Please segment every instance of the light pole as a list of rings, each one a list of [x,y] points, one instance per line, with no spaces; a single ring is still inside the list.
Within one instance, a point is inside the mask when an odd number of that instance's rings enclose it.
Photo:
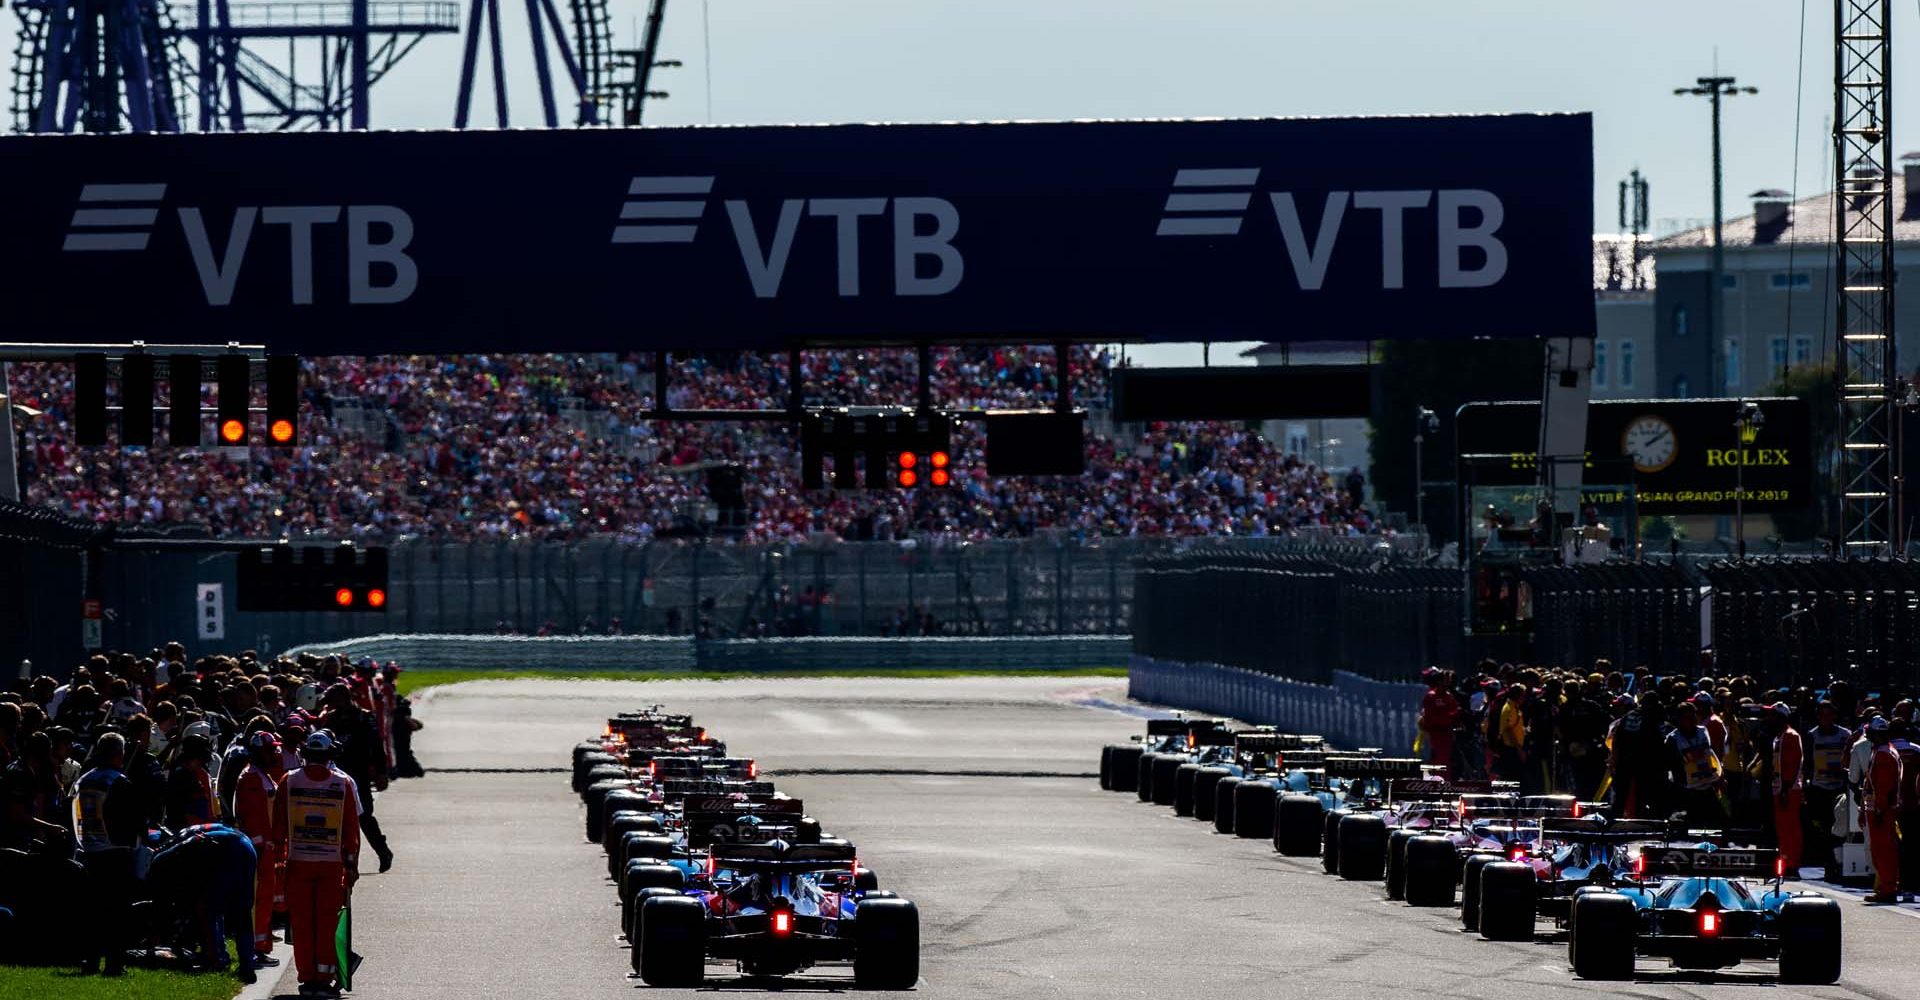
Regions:
[[[1720,360],[1720,352],[1724,350],[1722,307],[1724,263],[1723,246],[1723,186],[1721,124],[1721,98],[1744,94],[1757,94],[1757,88],[1749,86],[1736,86],[1735,78],[1715,76],[1697,79],[1696,87],[1674,88],[1675,96],[1705,96],[1710,99],[1711,115],[1713,200],[1713,240],[1710,285],[1708,300],[1709,334],[1712,340],[1711,350],[1715,371],[1711,372],[1708,384],[1717,396],[1724,391],[1725,364]]]
[[[1737,434],[1736,465],[1736,517],[1735,526],[1737,555],[1742,559],[1746,556],[1744,533],[1744,469],[1749,446],[1755,441],[1758,432],[1764,424],[1764,416],[1759,405],[1752,400],[1743,400],[1739,406],[1733,426]]]
[[[1417,408],[1415,432],[1413,439],[1414,451],[1416,502],[1415,520],[1424,530],[1424,490],[1423,467],[1423,446],[1426,435],[1436,433],[1439,428],[1438,416],[1430,409],[1422,406]]]

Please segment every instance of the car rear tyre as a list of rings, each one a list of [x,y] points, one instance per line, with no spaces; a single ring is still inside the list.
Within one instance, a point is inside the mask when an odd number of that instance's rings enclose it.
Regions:
[[[1196,771],[1193,781],[1192,800],[1192,815],[1196,820],[1210,822],[1214,819],[1217,803],[1216,789],[1220,781],[1232,776],[1232,772],[1223,767],[1204,767]]]
[[[1196,763],[1185,763],[1178,766],[1175,771],[1173,808],[1176,815],[1191,817],[1194,811],[1196,788],[1196,778],[1202,766]]]
[[[1406,863],[1405,848],[1407,843],[1414,835],[1414,831],[1397,827],[1388,832],[1386,859],[1384,871],[1384,889],[1387,900],[1403,900],[1405,896],[1405,867]]]
[[[1352,814],[1347,809],[1336,809],[1325,812],[1323,816],[1321,842],[1321,858],[1324,871],[1329,874],[1338,874],[1340,843],[1338,831],[1341,820]]]
[[[1841,974],[1841,912],[1837,901],[1823,898],[1794,898],[1784,904],[1779,918],[1781,943],[1779,966],[1782,981],[1789,984],[1830,984],[1838,981]]]
[[[1419,907],[1452,906],[1459,865],[1458,851],[1447,837],[1433,835],[1417,835],[1405,844],[1404,898],[1409,905]]]
[[[1487,940],[1524,941],[1532,940],[1535,923],[1535,893],[1536,877],[1530,866],[1516,862],[1498,861],[1486,866],[1480,873],[1480,898],[1479,931]]]
[[[1187,760],[1183,755],[1156,755],[1153,765],[1151,799],[1153,804],[1163,806],[1172,806],[1176,795],[1176,777],[1178,770]]]
[[[1616,892],[1590,892],[1577,895],[1570,910],[1569,961],[1576,976],[1584,979],[1604,981],[1624,981],[1632,978],[1634,970],[1636,912],[1632,901]]]
[[[1138,764],[1142,749],[1135,745],[1115,745],[1113,748],[1111,770],[1112,791],[1125,792],[1134,791],[1138,784]]]
[[[1301,794],[1283,794],[1278,797],[1272,831],[1275,850],[1287,857],[1310,857],[1319,854],[1322,832],[1325,825],[1323,805],[1316,796]]]
[[[693,987],[701,985],[704,975],[706,943],[705,910],[697,900],[687,896],[653,896],[641,903],[639,921],[639,974],[649,986],[675,987]]]
[[[919,932],[917,907],[909,901],[897,898],[866,898],[857,904],[854,926],[855,941],[854,976],[856,988],[867,990],[909,990],[917,983],[919,966]]]
[[[1461,922],[1464,930],[1475,933],[1479,928],[1481,874],[1486,866],[1502,859],[1491,854],[1475,854],[1468,857],[1462,865],[1461,886]]]
[[[869,893],[880,889],[877,874],[870,869],[865,867],[854,868],[854,887],[857,891]]]
[[[639,920],[644,902],[647,898],[680,896],[680,889],[657,886],[649,886],[638,890],[635,894],[623,902],[622,911],[622,930],[629,943],[634,973],[640,972],[639,961],[640,956],[639,937],[640,931]]]
[[[1264,780],[1243,780],[1235,789],[1234,812],[1234,832],[1236,837],[1244,839],[1261,839],[1269,835],[1273,825],[1274,810],[1277,802],[1277,788],[1272,782]]]
[[[1135,789],[1139,801],[1146,802],[1152,801],[1152,792],[1155,763],[1160,755],[1153,752],[1143,752],[1138,759],[1135,771],[1136,776]]]
[[[1352,881],[1371,881],[1383,879],[1386,860],[1387,831],[1382,817],[1369,815],[1350,815],[1342,818],[1337,833],[1340,843],[1338,850],[1338,873],[1342,879]]]
[[[1216,832],[1222,834],[1234,834],[1236,827],[1235,805],[1238,787],[1244,780],[1236,776],[1229,776],[1221,779],[1215,784],[1213,792],[1214,802],[1212,821]]]
[[[673,860],[674,842],[671,838],[655,834],[631,833],[624,836],[619,852],[619,864],[615,871],[615,880],[619,879],[618,873],[631,870],[636,863],[663,863]]]
[[[1099,774],[1099,787],[1103,790],[1112,790],[1111,774],[1113,762],[1113,752],[1115,748],[1113,745],[1107,745],[1102,747]]]

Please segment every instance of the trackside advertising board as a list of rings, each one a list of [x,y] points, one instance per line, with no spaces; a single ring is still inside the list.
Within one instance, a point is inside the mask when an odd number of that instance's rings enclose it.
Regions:
[[[1634,485],[1638,513],[1647,516],[1734,512],[1739,486],[1745,486],[1744,507],[1754,513],[1806,510],[1812,502],[1815,465],[1807,403],[1799,398],[1752,398],[1760,406],[1761,424],[1746,436],[1734,425],[1742,399],[1597,400],[1588,405],[1587,480],[1589,494],[1606,486]],[[1462,454],[1496,456],[1477,463],[1473,478],[1478,485],[1525,484],[1537,481],[1539,404],[1531,402],[1470,403],[1459,410],[1457,437]]]
[[[48,342],[138,338],[257,342],[299,354],[746,348],[921,341],[1382,339],[1591,335],[1591,122],[1587,114],[1364,119],[1139,121],[502,131],[0,137],[0,182],[21,193],[0,232],[0,255],[11,283],[9,339]]]

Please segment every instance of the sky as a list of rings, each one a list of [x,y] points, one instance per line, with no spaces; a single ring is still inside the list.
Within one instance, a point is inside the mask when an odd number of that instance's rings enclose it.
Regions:
[[[1832,3],[1797,0],[1331,0],[669,0],[660,55],[685,66],[656,71],[655,85],[672,96],[648,105],[647,120],[656,125],[1008,119],[1269,116],[1590,111],[1595,115],[1595,229],[1616,230],[1616,184],[1637,166],[1648,177],[1656,232],[1705,223],[1712,209],[1708,101],[1672,93],[1717,70],[1761,91],[1725,102],[1727,216],[1746,215],[1751,192],[1774,187],[1810,194],[1831,186]],[[456,35],[426,38],[373,92],[375,128],[450,126],[462,52]],[[514,125],[535,125],[538,105],[524,5],[502,0]],[[1895,153],[1920,148],[1920,104],[1907,84],[1895,92]],[[611,0],[617,47],[634,45],[646,0]],[[1895,2],[1894,38],[1920,38],[1920,1]],[[1198,347],[1129,348],[1148,361],[1199,363]],[[1231,361],[1241,345],[1214,345],[1212,362]],[[1920,79],[1917,65],[1895,67],[1895,81]],[[0,41],[12,52],[13,15],[7,13]],[[491,91],[481,92],[475,109],[491,109]]]

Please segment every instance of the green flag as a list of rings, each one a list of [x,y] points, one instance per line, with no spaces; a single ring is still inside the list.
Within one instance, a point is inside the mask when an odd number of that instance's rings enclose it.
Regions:
[[[351,942],[351,906],[342,909],[335,937],[338,982],[341,990],[347,991],[352,989],[352,976],[363,959],[352,951]]]

